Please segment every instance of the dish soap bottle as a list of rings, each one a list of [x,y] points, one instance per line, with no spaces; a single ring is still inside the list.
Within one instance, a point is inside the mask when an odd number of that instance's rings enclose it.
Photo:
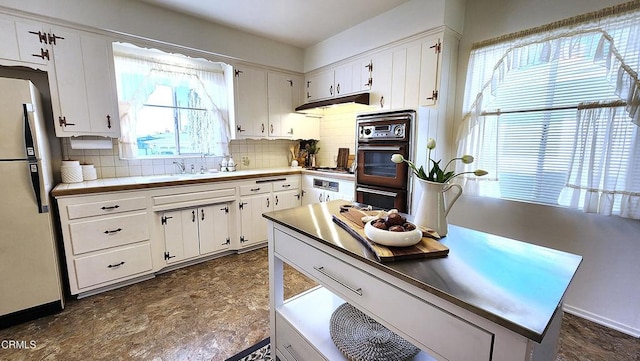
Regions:
[[[228,159],[227,170],[230,171],[235,171],[236,169],[236,165],[234,160],[230,155],[229,161]]]
[[[228,156],[225,155],[222,161],[221,160],[220,169],[221,172],[225,172],[228,171]]]

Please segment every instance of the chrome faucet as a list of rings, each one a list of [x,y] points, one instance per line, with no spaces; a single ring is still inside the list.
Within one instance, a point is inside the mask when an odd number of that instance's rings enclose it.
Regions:
[[[179,162],[177,161],[173,161],[173,164],[178,168],[180,173],[183,174],[185,173],[185,166],[184,161]]]

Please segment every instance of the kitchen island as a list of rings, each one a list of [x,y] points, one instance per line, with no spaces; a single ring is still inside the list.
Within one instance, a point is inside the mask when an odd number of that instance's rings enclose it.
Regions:
[[[329,320],[333,311],[346,301],[421,349],[418,360],[484,360],[503,361],[526,360],[553,360],[562,317],[562,300],[583,258],[579,256],[451,225],[449,234],[440,241],[450,249],[449,255],[443,258],[412,260],[380,263],[367,247],[333,222],[332,215],[338,213],[343,200],[266,213],[269,229],[271,339],[277,356],[285,360],[347,360],[333,343],[329,335]],[[289,264],[318,283],[319,287],[287,300],[283,299],[283,263]]]

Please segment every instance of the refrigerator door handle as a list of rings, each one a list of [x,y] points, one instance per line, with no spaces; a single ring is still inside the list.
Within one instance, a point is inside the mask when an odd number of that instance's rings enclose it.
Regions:
[[[29,113],[33,111],[33,106],[30,104],[23,104],[24,128],[24,133],[26,152],[27,158],[30,163],[37,161],[35,140],[34,140]]]
[[[47,201],[46,203],[46,194],[43,198],[41,191],[41,178],[39,168],[37,162],[29,162],[28,165],[31,176],[31,180],[38,207],[38,213],[49,213],[49,206]]]

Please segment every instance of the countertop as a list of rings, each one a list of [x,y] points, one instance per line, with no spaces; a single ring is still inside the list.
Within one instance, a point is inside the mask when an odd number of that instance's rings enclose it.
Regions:
[[[541,341],[551,320],[561,303],[566,291],[582,260],[581,256],[456,226],[450,225],[448,235],[440,241],[450,249],[449,255],[443,258],[412,260],[380,263],[367,248],[332,221],[332,214],[339,212],[339,206],[346,202],[337,200],[330,202],[265,213],[265,218],[305,235],[338,251],[349,255],[465,309],[537,342]]]
[[[284,176],[292,174],[305,174],[307,173],[326,177],[349,180],[355,180],[355,176],[352,174],[331,173],[327,172],[307,170],[303,168],[281,167],[283,168],[271,168],[244,170],[232,172],[223,172],[199,174],[184,174],[107,178],[75,183],[60,183],[51,192],[52,196],[56,197],[107,192],[146,189],[161,187],[184,185],[192,185],[216,182],[251,179],[253,178],[277,176]]]

